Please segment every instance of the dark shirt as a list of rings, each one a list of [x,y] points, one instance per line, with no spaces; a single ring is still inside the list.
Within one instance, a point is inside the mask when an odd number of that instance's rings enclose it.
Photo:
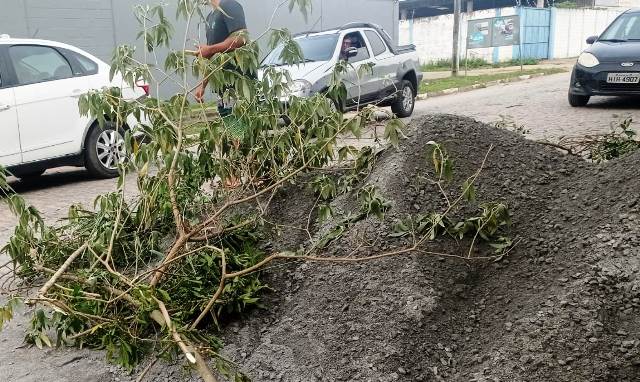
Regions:
[[[235,0],[221,0],[219,7],[221,9],[216,9],[207,16],[207,28],[206,32],[207,38],[207,45],[212,45],[220,43],[224,41],[232,34],[240,30],[247,29],[244,11],[242,5]]]

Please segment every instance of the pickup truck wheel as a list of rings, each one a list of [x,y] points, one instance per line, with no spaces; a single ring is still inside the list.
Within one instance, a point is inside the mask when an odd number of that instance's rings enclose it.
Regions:
[[[98,126],[94,126],[89,133],[85,146],[85,165],[88,171],[94,176],[100,178],[112,178],[118,176],[118,166],[126,157],[126,153],[124,137],[124,131],[121,129],[116,129],[115,125],[111,123],[106,123],[103,129]]]
[[[401,87],[396,99],[391,107],[393,112],[397,117],[401,118],[405,118],[411,116],[413,112],[415,105],[415,101],[416,93],[412,83],[407,80],[402,80]]]

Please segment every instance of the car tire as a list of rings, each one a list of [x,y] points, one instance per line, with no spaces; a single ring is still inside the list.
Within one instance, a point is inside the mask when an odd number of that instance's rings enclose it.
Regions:
[[[118,164],[122,159],[125,154],[124,130],[116,128],[113,123],[107,122],[102,129],[99,125],[94,125],[91,129],[86,139],[85,146],[85,166],[91,175],[95,177],[104,179],[117,177],[119,173],[118,168]]]
[[[590,99],[590,96],[577,95],[575,94],[569,93],[568,98],[569,104],[573,107],[583,107],[587,105]]]
[[[40,169],[42,170],[21,171],[15,171],[11,174],[22,181],[30,181],[35,179],[43,175],[46,170],[44,169]]]
[[[397,117],[401,118],[405,118],[410,117],[413,113],[415,105],[416,94],[416,90],[411,82],[407,80],[403,80],[400,87],[396,100],[391,104],[392,111]]]

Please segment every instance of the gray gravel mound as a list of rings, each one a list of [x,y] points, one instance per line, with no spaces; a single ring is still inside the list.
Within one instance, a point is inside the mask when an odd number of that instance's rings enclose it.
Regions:
[[[337,249],[327,255],[369,255],[406,246],[406,240],[386,238],[394,219],[419,212],[441,211],[445,204],[435,187],[423,178],[430,175],[426,143],[433,140],[444,145],[455,162],[455,179],[448,192],[458,192],[460,183],[478,169],[487,151],[493,147],[478,183],[478,202],[499,201],[508,204],[513,220],[511,235],[522,240],[503,261],[493,263],[471,262],[420,255],[404,256],[355,265],[302,264],[276,268],[270,275],[275,292],[265,298],[267,309],[253,312],[249,318],[232,324],[227,331],[225,352],[257,381],[640,381],[640,281],[637,274],[640,267],[638,212],[640,155],[634,155],[602,165],[595,165],[475,121],[453,116],[431,116],[415,121],[400,148],[383,153],[366,183],[375,184],[393,205],[383,223],[372,217],[356,224],[351,232],[331,247]],[[302,193],[293,191],[286,193],[276,208],[287,216],[307,217],[310,203],[297,201]],[[428,244],[428,250],[463,256],[469,249],[469,240],[457,242],[447,238]],[[348,210],[355,207],[355,195],[347,195],[333,202],[336,209]],[[470,206],[455,212],[458,217],[476,212],[477,206]],[[489,249],[480,245],[475,254],[485,254]]]

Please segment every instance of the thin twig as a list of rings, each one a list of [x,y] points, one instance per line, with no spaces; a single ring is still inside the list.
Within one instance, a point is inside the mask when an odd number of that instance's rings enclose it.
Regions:
[[[71,254],[63,264],[54,274],[43,286],[38,293],[39,296],[45,296],[49,289],[54,285],[61,275],[65,273],[68,268],[70,267],[74,260],[84,252],[88,248],[88,243],[84,243],[81,247]]]
[[[204,382],[217,382],[217,380],[206,363],[204,359],[194,347],[189,345],[185,342],[177,331],[173,324],[170,316],[164,304],[161,300],[154,298],[158,305],[165,322],[165,324],[170,332],[175,342],[184,354],[187,359],[190,363],[195,365],[201,377],[203,378]]]

